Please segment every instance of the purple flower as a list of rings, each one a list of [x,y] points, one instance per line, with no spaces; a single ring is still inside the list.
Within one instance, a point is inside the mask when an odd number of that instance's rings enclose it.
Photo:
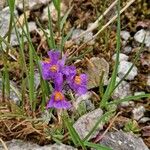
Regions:
[[[85,74],[81,74],[79,75],[71,76],[69,80],[68,78],[68,83],[73,90],[78,94],[81,95],[86,93],[87,91],[87,75]]]
[[[61,92],[63,91],[55,90],[52,95],[48,103],[47,108],[52,108],[53,107],[59,109],[69,109],[71,107],[71,103],[67,101],[66,100],[64,94]]]
[[[76,70],[75,66],[65,66],[63,70],[62,69],[62,73],[67,77],[65,78],[68,78],[76,75]]]
[[[53,107],[59,109],[69,109],[71,107],[71,103],[66,100],[64,94],[62,93],[63,83],[63,75],[60,73],[59,72],[56,76],[55,81],[54,79],[55,89],[48,103],[47,108],[51,108]]]
[[[62,69],[65,64],[65,57],[64,57],[60,60],[59,61],[60,56],[60,52],[56,51],[50,51],[48,52],[49,58],[50,59],[45,59],[47,60],[41,62],[42,72],[43,79],[46,80],[54,79],[57,74],[57,73],[61,72]]]

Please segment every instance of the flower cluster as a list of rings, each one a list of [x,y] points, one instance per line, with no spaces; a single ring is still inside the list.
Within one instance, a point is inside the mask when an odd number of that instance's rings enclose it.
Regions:
[[[47,105],[47,109],[48,108],[54,107],[58,109],[64,108],[62,109],[67,109],[71,107],[71,103],[68,101],[67,101],[63,92],[63,87],[64,83],[67,83],[72,90],[79,95],[85,94],[87,91],[87,78],[86,74],[82,74],[78,75],[77,74],[75,66],[69,66],[65,65],[66,57],[67,56],[65,56],[61,58],[61,53],[57,51],[52,51],[52,50],[48,52],[48,54],[49,58],[47,58],[43,61],[41,63],[42,72],[42,76],[44,80],[52,80],[54,83],[54,90],[49,101]]]

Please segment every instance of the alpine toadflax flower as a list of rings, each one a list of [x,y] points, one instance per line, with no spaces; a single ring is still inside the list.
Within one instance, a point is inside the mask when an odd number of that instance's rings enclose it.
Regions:
[[[78,75],[75,66],[69,66],[65,65],[66,57],[67,56],[63,56],[60,60],[61,53],[57,51],[49,51],[48,54],[49,58],[48,58],[41,62],[42,72],[42,76],[44,80],[49,80],[53,81],[54,85],[54,90],[49,101],[47,105],[47,108],[51,108],[53,107],[59,109],[67,109],[71,107],[71,103],[70,102],[66,100],[64,93],[65,89],[63,89],[63,84],[66,83],[67,83],[74,92],[79,95],[85,94],[87,91],[87,76],[86,74],[82,74]]]

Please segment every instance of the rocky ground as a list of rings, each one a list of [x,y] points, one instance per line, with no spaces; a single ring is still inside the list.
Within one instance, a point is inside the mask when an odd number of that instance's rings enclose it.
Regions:
[[[122,27],[121,32],[121,51],[119,59],[119,64],[117,81],[118,83],[132,65],[134,65],[130,73],[116,89],[112,96],[112,100],[124,98],[128,96],[150,93],[150,18],[149,20],[150,12],[150,4],[148,0],[138,0],[131,5],[121,16],[121,23]],[[86,111],[81,112],[81,114],[76,120],[74,127],[82,140],[87,135],[94,125],[98,118],[103,114],[103,110],[97,107],[97,93],[99,84],[99,80],[102,73],[104,70],[104,86],[106,86],[109,82],[116,55],[115,51],[116,41],[115,37],[116,35],[116,24],[113,23],[95,39],[89,42],[83,48],[83,49],[75,54],[76,57],[83,53],[87,48],[91,50],[81,59],[79,57],[76,61],[72,61],[77,67],[82,69],[89,76],[88,87],[89,91],[86,95],[79,97],[74,103],[74,105],[77,109],[81,103],[84,107]],[[99,143],[109,147],[115,150],[148,150],[150,147],[150,99],[147,98],[136,101],[124,102],[119,105],[117,109],[120,113],[115,120],[108,132],[99,140],[108,125],[100,125],[95,133],[89,139],[93,139]],[[64,16],[65,12],[72,6],[74,6],[69,16],[65,26],[65,34],[73,27],[75,28],[69,41],[65,45],[65,50],[71,52],[78,48],[83,43],[87,41],[93,37],[95,30],[87,33],[73,43],[73,39],[85,31],[90,24],[94,22],[107,6],[103,7],[103,2],[99,2],[98,0],[83,0],[79,1],[75,0],[69,1],[62,1],[61,8],[61,16]],[[35,18],[37,17],[47,32],[47,26],[48,16],[47,7],[49,7],[51,12],[55,32],[57,33],[57,30],[55,26],[57,18],[53,3],[49,0],[30,0],[25,2],[25,10],[27,15],[29,28],[33,42],[38,54],[45,56],[48,46],[41,30]],[[0,120],[0,137],[5,140],[10,140],[9,142],[5,142],[9,149],[18,149],[27,150],[31,149],[35,150],[58,149],[66,149],[70,150],[76,149],[70,146],[53,144],[55,145],[46,145],[42,147],[34,143],[31,143],[25,140],[15,140],[13,138],[30,140],[30,132],[25,138],[18,135],[13,135],[13,131],[8,130],[12,127],[2,129],[6,124]],[[19,54],[18,49],[19,44],[14,30],[13,28],[10,42],[14,49],[9,52],[9,61],[10,65],[9,69],[11,81],[10,85],[18,92],[10,91],[10,99],[13,100],[16,105],[19,105],[19,95],[20,89],[21,69],[19,68],[18,61]],[[7,33],[9,25],[9,20],[10,16],[9,9],[5,0],[0,1],[0,35],[3,36]],[[17,0],[15,12],[23,26],[24,24],[23,9],[22,0]],[[139,50],[145,35],[145,38],[143,51],[140,53],[138,61],[134,64],[134,59],[136,54]],[[39,73],[35,69],[35,88],[39,88]],[[25,47],[25,51],[29,50],[26,36],[24,41]],[[105,24],[112,16],[110,14],[105,17],[103,23]],[[47,111],[42,117],[49,122],[49,117]],[[8,119],[8,124],[16,125],[19,123]],[[0,69],[3,68],[2,56],[0,56]],[[0,78],[0,95],[2,92],[2,81]],[[43,145],[45,139],[41,143],[37,143],[38,139],[30,141]],[[0,113],[5,109],[2,104],[0,107]],[[21,32],[20,24],[18,24],[17,32]],[[112,0],[109,0],[107,5],[111,4]],[[3,143],[0,147],[0,150],[3,150]],[[59,38],[55,37],[57,42],[59,42]],[[112,10],[111,14],[113,15],[115,10]],[[6,47],[3,44],[3,49]],[[42,127],[44,128],[45,124]]]

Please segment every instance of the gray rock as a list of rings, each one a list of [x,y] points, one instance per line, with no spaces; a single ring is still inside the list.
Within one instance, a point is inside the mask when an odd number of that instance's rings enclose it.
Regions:
[[[144,39],[144,37],[145,37],[145,41],[144,42],[147,47],[150,47],[150,31],[146,31],[143,29],[139,30],[134,36],[135,41],[136,41],[140,43],[142,43]],[[146,38],[145,36],[146,35]]]
[[[76,97],[76,99],[73,103],[74,107],[77,109],[79,105],[79,103],[82,103],[80,102],[85,101],[91,98],[92,97],[92,93],[90,92],[88,92],[80,96]]]
[[[132,51],[132,47],[128,46],[126,46],[125,48],[124,46],[123,52],[127,54],[128,54]]]
[[[109,66],[108,62],[103,58],[93,57],[90,59],[90,63],[87,63],[87,69],[83,71],[87,74],[88,78],[88,89],[95,88],[93,87],[98,87],[99,85],[100,78],[102,74],[103,70],[104,71],[104,75],[103,79],[105,86],[108,82]]]
[[[137,137],[134,135],[130,133],[126,133],[122,131],[118,131],[114,132],[108,132],[100,142],[100,144],[101,144],[110,148],[113,150],[148,150],[148,148],[145,144],[141,138]]]
[[[130,37],[130,33],[127,31],[121,31],[120,34],[121,38],[125,40],[126,42]]]
[[[102,116],[103,112],[99,107],[98,109],[97,109],[86,114],[82,116],[74,123],[73,127],[74,127],[76,131],[79,135],[81,139],[85,138],[86,136],[91,130],[94,126],[98,119],[99,118]],[[95,133],[91,135],[90,139],[91,138],[94,138],[98,133],[102,128],[103,130],[103,126],[104,125],[100,124],[97,129]]]
[[[0,30],[0,34],[2,37],[7,33],[9,26],[10,16],[9,7],[4,8],[1,12],[0,10],[0,28],[1,26]],[[11,46],[15,46],[19,45],[17,38],[17,36],[14,28],[13,28],[11,33],[11,37],[10,42]],[[37,30],[37,26],[36,26],[35,22],[29,22],[28,24],[29,28],[29,32],[34,31],[32,30]],[[21,28],[17,28],[18,32],[18,37],[19,35],[20,39],[23,33]],[[3,42],[2,44],[4,51],[6,47],[6,46]],[[24,38],[24,42],[28,41],[27,40],[25,36]],[[18,16],[17,12],[15,10],[15,15]],[[25,30],[25,27],[24,28]]]
[[[141,92],[135,92],[134,94],[135,96],[145,94],[145,92],[143,91],[139,91]]]
[[[145,123],[150,121],[150,118],[148,117],[144,117],[142,118],[137,122],[141,123]]]
[[[48,6],[51,14],[51,16],[52,20],[57,21],[57,12],[53,3],[52,2],[46,7],[45,7],[41,16],[41,20],[44,21],[48,21]],[[61,11],[61,14],[60,14],[62,18],[64,16],[68,8],[64,3],[61,3],[60,7]]]
[[[115,99],[122,99],[126,97],[126,96],[130,96],[131,95],[130,84],[127,82],[126,81],[122,81],[120,84],[115,90],[112,95],[112,98]],[[116,85],[121,79],[117,77],[116,80]],[[123,102],[124,105],[128,103],[124,102]]]
[[[38,71],[35,71],[34,76],[34,84],[36,90],[39,86],[40,84],[40,75]]]
[[[82,37],[78,38],[77,37],[83,32],[85,31],[81,29],[75,29],[72,34],[72,37],[71,38],[73,40],[75,39],[75,43],[78,45],[83,41],[84,37],[82,36]],[[77,38],[77,39],[76,38]]]
[[[121,61],[118,68],[118,75],[120,79],[124,77],[124,76],[128,71],[132,65],[132,63],[127,61]],[[133,80],[134,78],[137,74],[137,68],[138,67],[134,66],[128,75],[125,79],[128,80]]]
[[[147,85],[150,86],[150,74],[147,78]]]
[[[144,107],[145,106],[140,106],[138,107],[133,109],[132,111],[133,115],[133,119],[137,120],[137,121],[143,117],[144,115],[145,110],[146,111]]]
[[[0,10],[0,35],[3,37],[5,35],[9,28],[10,14],[9,7],[4,8],[1,12]],[[15,15],[17,15],[17,12],[15,12]]]
[[[119,62],[123,61],[127,61],[129,57],[129,56],[126,55],[122,53],[120,53],[119,56]],[[115,62],[117,54],[114,54],[112,57],[112,58]]]
[[[43,6],[48,4],[51,0],[24,0],[25,4],[24,3],[25,7],[25,10],[29,10],[27,9],[31,10],[35,10],[41,8]],[[16,0],[16,4],[15,2],[17,8],[23,11],[23,0]]]
[[[16,86],[14,82],[10,81],[10,98],[14,103],[19,104],[19,103],[21,99],[21,94],[19,90]],[[2,95],[2,79],[0,79],[0,95]]]
[[[67,145],[62,144],[58,145],[59,144],[50,145],[40,146],[34,143],[22,141],[23,140],[14,140],[14,139],[8,142],[6,142],[6,144],[8,148],[8,150],[77,150],[77,149]],[[2,146],[0,142],[0,150],[4,150],[3,146]]]
[[[86,41],[88,45],[92,45],[95,44],[95,40],[93,38],[92,40],[93,36],[93,33],[92,32],[88,32],[85,34],[81,36],[80,37],[79,39],[79,35],[83,33],[85,30],[79,29],[75,29],[72,34],[72,35],[71,39],[74,40],[77,45],[81,44],[81,42],[86,43]]]
[[[73,101],[73,105],[76,110],[77,110],[80,104],[82,103],[85,107],[86,111],[91,111],[95,109],[95,107],[93,103],[92,103],[90,99],[91,99],[92,95],[92,92],[88,91],[90,92],[87,92],[87,93],[80,96],[77,95],[76,99],[77,100]]]

